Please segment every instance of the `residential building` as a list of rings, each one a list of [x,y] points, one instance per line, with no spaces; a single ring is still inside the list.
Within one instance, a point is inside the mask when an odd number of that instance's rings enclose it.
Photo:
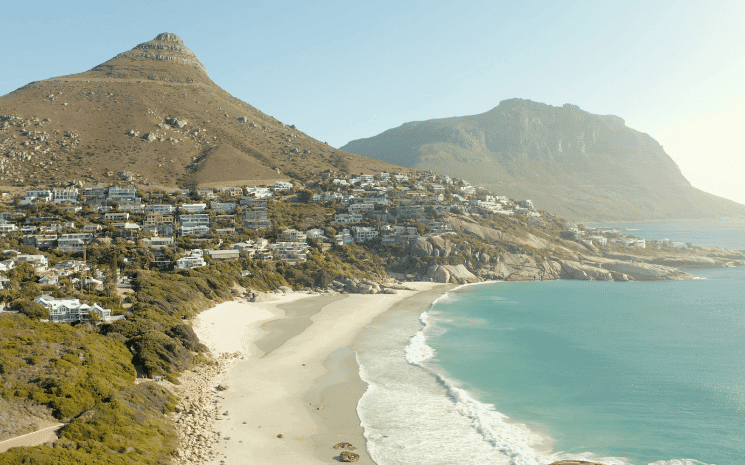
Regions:
[[[354,226],[353,229],[355,240],[358,242],[364,242],[378,237],[380,232],[371,227],[362,227]]]
[[[145,206],[145,212],[156,214],[170,214],[175,212],[176,208],[174,205],[168,204],[153,204]]]
[[[214,201],[210,203],[210,210],[228,213],[234,213],[236,210],[236,202],[214,202]]]
[[[179,228],[179,233],[181,236],[194,235],[206,235],[210,233],[210,229],[209,225],[184,225]]]
[[[102,198],[106,197],[106,193],[107,189],[105,188],[85,188],[83,191],[83,196],[87,199],[98,198]]]
[[[210,226],[210,221],[209,214],[181,214],[179,217],[179,221],[182,226],[188,226],[203,225]]]
[[[277,259],[290,262],[303,262],[307,260],[307,252],[310,248],[306,243],[300,242],[292,242],[280,241],[270,245],[270,247]]]
[[[362,221],[362,215],[358,214],[346,213],[341,213],[334,216],[334,220],[339,223],[346,224],[358,223]]]
[[[121,212],[108,212],[110,213],[105,213],[104,216],[105,220],[110,221],[118,221],[116,222],[126,221],[129,219],[130,215],[129,213]]]
[[[236,249],[218,250],[213,249],[209,249],[204,252],[211,258],[216,261],[220,261],[238,259],[239,257],[240,251]]]
[[[252,188],[247,187],[246,192],[247,196],[252,196],[258,198],[263,198],[272,197],[273,194],[270,188],[262,187],[250,187]]]
[[[289,182],[281,181],[276,181],[272,186],[272,190],[276,192],[281,192],[290,190],[293,188],[293,184]]]
[[[168,247],[172,247],[174,244],[174,238],[171,236],[159,237],[155,237],[147,238],[143,239],[143,242],[147,244],[151,248],[158,249]]]
[[[174,233],[174,224],[151,224],[143,226],[143,231],[145,231],[162,237],[165,236],[172,236]]]
[[[33,236],[27,236],[33,238],[33,243],[28,245],[33,245],[39,249],[46,249],[53,248],[57,239],[57,235],[35,235]],[[26,239],[24,238],[24,244]]]
[[[184,204],[179,207],[179,211],[190,213],[196,213],[205,211],[207,208],[207,203],[187,203],[189,204]]]
[[[161,213],[151,213],[146,216],[145,220],[144,225],[165,224],[174,224],[174,217],[171,215],[165,215]]]
[[[334,236],[334,240],[337,245],[343,246],[354,242],[354,239],[351,233],[348,229],[343,229],[341,233],[339,233]]]
[[[50,313],[49,321],[58,322],[66,322],[89,321],[91,313],[96,313],[99,321],[104,322],[108,322],[118,318],[112,317],[111,310],[103,308],[95,303],[93,306],[86,304],[82,304],[79,299],[59,299],[46,295],[42,295],[35,298],[34,300],[48,309]]]
[[[133,201],[136,197],[136,189],[133,185],[129,187],[122,188],[114,187],[110,187],[108,190],[108,200],[120,202],[128,200]]]
[[[242,196],[243,194],[243,189],[240,187],[221,187],[217,189],[221,193],[230,195],[231,197],[235,197]]]
[[[93,239],[93,234],[89,233],[67,233],[59,237],[57,241],[57,248],[64,251],[76,253],[82,253],[84,249],[85,245],[89,244]]]
[[[176,260],[175,268],[184,269],[190,269],[203,266],[206,266],[206,262],[204,260],[204,254],[202,250],[198,249],[190,250],[187,255]]]
[[[255,230],[262,229],[267,229],[271,227],[271,222],[266,211],[248,211],[244,213],[243,219],[245,227],[251,229]]]
[[[289,229],[282,232],[280,237],[282,241],[302,241],[304,242],[307,238],[306,234],[300,231],[293,229]]]

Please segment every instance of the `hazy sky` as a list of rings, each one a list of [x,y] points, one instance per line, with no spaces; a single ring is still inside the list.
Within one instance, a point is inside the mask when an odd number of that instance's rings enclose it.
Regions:
[[[584,2],[518,1],[365,1],[222,1],[216,6],[205,2],[148,0],[117,3],[71,1],[3,2],[0,11],[0,96],[35,80],[84,71],[163,32],[176,32],[197,55],[217,85],[260,110],[338,148],[353,139],[369,137],[409,121],[482,113],[496,106],[501,100],[518,97],[555,105],[572,103],[591,113],[619,115],[628,126],[651,135],[660,142],[694,186],[745,204],[745,145],[741,137],[745,120],[745,1],[717,2],[685,1],[588,1]]]

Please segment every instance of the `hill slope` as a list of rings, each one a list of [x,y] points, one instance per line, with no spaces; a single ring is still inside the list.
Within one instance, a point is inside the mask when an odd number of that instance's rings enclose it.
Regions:
[[[609,220],[638,220],[735,216],[745,215],[745,206],[701,191],[692,187],[674,162],[652,137],[627,127],[620,117],[593,115],[569,104],[557,107],[525,100],[515,99],[501,102],[497,107],[483,114],[407,123],[373,137],[350,142],[340,149],[417,169],[429,170],[465,179],[499,193],[515,198],[531,198],[538,207],[572,219]]]
[[[180,183],[191,185],[236,185],[266,182],[293,177],[303,178],[311,171],[330,169],[370,172],[401,169],[379,161],[345,153],[325,144],[233,97],[214,83],[196,56],[176,34],[162,33],[153,40],[139,45],[86,72],[34,82],[0,98],[0,184],[21,186],[35,184],[65,184],[71,181],[83,181],[87,185],[111,181],[120,172],[142,185],[172,187]]]

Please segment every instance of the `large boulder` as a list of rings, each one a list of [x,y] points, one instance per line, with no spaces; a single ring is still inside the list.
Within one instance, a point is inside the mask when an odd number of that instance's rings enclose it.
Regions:
[[[433,265],[428,270],[426,275],[434,281],[440,283],[448,283],[461,284],[478,282],[482,281],[467,269],[462,263],[458,265]]]
[[[418,237],[416,241],[412,244],[411,249],[411,253],[416,256],[423,257],[427,257],[432,256],[433,250],[432,244],[427,241],[427,238],[423,237]]]
[[[561,263],[562,269],[567,277],[571,279],[586,280],[593,280],[612,281],[613,279],[611,272],[605,269],[573,261],[563,261]]]

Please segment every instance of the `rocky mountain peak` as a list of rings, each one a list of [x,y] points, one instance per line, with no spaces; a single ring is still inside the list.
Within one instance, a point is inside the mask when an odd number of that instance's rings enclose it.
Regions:
[[[142,43],[132,49],[117,56],[136,59],[154,60],[185,64],[194,67],[207,74],[206,68],[201,64],[196,56],[189,48],[185,46],[183,40],[175,34],[166,32],[157,35],[154,40]]]
[[[154,41],[175,42],[179,44],[183,45],[183,40],[175,34],[170,32],[166,32],[164,33],[158,34],[154,40]]]

